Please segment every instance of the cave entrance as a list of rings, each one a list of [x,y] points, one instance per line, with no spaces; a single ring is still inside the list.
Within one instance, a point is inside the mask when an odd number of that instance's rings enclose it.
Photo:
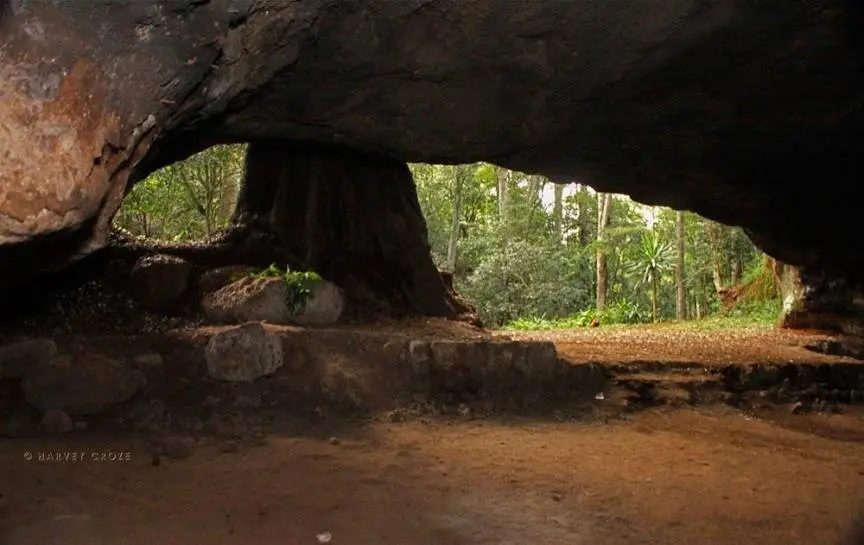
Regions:
[[[191,242],[209,239],[228,226],[233,215],[242,181],[246,148],[246,144],[228,144],[213,146],[189,157],[160,169],[134,185],[126,195],[121,206],[113,220],[113,226],[134,237],[152,241],[167,242]]]
[[[277,141],[214,146],[153,173],[131,188],[113,222],[124,234],[163,245],[217,240],[224,243],[227,230],[246,233],[227,242],[219,259],[206,259],[206,267],[220,264],[271,265],[314,271],[348,291],[356,305],[379,312],[456,317],[468,308],[455,300],[454,289],[468,298],[487,327],[518,329],[644,323],[691,319],[727,319],[765,323],[777,321],[788,268],[760,251],[740,228],[725,226],[692,213],[641,204],[624,195],[598,192],[583,183],[554,184],[546,178],[484,163],[449,165],[411,164],[345,149]],[[256,233],[276,244],[250,252],[249,241]]]
[[[147,251],[166,253],[189,260],[200,269],[237,265],[313,272],[343,289],[350,307],[359,314],[410,315],[456,317],[468,310],[450,289],[430,258],[426,227],[408,165],[398,160],[334,147],[279,141],[215,146],[153,173],[130,189],[113,223],[119,237],[147,246]]]
[[[452,275],[456,291],[465,295],[475,306],[483,323],[490,327],[510,329],[564,329],[587,326],[690,321],[694,328],[698,319],[704,325],[775,323],[781,308],[781,287],[789,268],[761,252],[740,228],[724,225],[689,212],[641,204],[624,195],[598,192],[583,183],[555,184],[543,176],[514,171],[486,163],[456,165],[411,164],[428,229],[432,255],[439,268]]]

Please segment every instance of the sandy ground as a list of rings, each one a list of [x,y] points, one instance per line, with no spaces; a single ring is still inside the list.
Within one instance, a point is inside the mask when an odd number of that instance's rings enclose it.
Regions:
[[[226,453],[218,444],[196,447],[189,458],[153,465],[147,446],[140,438],[108,439],[91,432],[77,432],[58,440],[16,440],[0,442],[0,544],[6,545],[218,545],[227,544],[285,545],[327,542],[337,545],[622,544],[836,544],[864,498],[864,419],[861,414],[795,416],[782,413],[762,419],[716,409],[647,412],[614,424],[420,420],[394,424],[379,423],[324,430],[273,434],[266,443]],[[84,461],[51,462],[39,459],[50,453],[84,453]],[[93,453],[120,453],[121,461],[92,460]]]
[[[578,328],[552,331],[494,332],[495,337],[505,336],[523,340],[542,340],[554,342],[561,356],[575,362],[622,363],[653,362],[688,363],[699,365],[813,363],[863,363],[854,359],[818,353],[804,348],[805,345],[827,340],[831,337],[823,333],[813,331],[780,329],[769,325],[759,325],[735,328],[699,329],[692,322],[679,324],[641,325],[622,327]]]

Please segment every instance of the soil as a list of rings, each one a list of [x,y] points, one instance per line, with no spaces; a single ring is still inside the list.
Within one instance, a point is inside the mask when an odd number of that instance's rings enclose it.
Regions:
[[[590,328],[550,332],[490,332],[460,322],[419,318],[331,327],[422,339],[475,340],[501,338],[554,341],[561,358],[586,368],[599,363],[629,389],[650,385],[677,405],[622,412],[611,395],[595,398],[593,417],[572,418],[556,411],[533,419],[493,415],[445,419],[422,412],[393,412],[400,418],[341,421],[336,417],[296,420],[301,412],[280,408],[279,418],[254,431],[243,421],[225,433],[174,427],[175,438],[154,438],[155,431],[109,433],[95,421],[59,437],[0,438],[0,545],[62,544],[67,545],[309,544],[516,545],[528,544],[759,544],[838,543],[864,504],[864,406],[846,404],[840,414],[797,414],[774,402],[757,403],[740,410],[722,404],[692,405],[709,378],[677,364],[701,366],[804,364],[863,365],[856,360],[814,352],[805,346],[831,341],[825,334],[756,327],[707,331],[679,325]],[[195,317],[179,314],[169,319],[144,312],[122,295],[89,284],[24,319],[10,319],[0,330],[0,337],[51,336],[80,352],[161,352],[174,379],[163,394],[189,403],[194,363],[175,356],[182,353],[167,336],[196,342],[207,330]],[[217,408],[225,419],[240,418],[241,409],[227,404]],[[375,383],[385,397],[394,386],[384,380]],[[603,406],[614,408],[606,419]]]
[[[736,328],[698,329],[686,322],[682,324],[639,325],[623,327],[582,328],[552,331],[509,332],[495,332],[499,335],[522,340],[542,340],[554,342],[561,357],[574,362],[623,363],[657,362],[706,366],[734,364],[840,363],[861,364],[859,360],[814,352],[805,347],[830,340],[833,336],[816,331],[782,329],[769,325],[758,325]]]
[[[358,545],[399,544],[431,545],[520,544],[741,544],[836,543],[848,528],[860,503],[863,480],[862,414],[790,416],[784,412],[752,418],[726,408],[706,410],[650,410],[610,426],[513,420],[458,422],[435,419],[311,429],[302,427],[273,434],[257,446],[220,443],[196,445],[187,458],[154,462],[147,444],[137,437],[107,437],[81,430],[58,440],[19,440],[0,444],[0,544],[62,543],[66,545],[309,544],[324,542]],[[50,452],[84,452],[85,461],[50,462],[38,460]],[[119,453],[125,461],[93,461],[91,453]]]

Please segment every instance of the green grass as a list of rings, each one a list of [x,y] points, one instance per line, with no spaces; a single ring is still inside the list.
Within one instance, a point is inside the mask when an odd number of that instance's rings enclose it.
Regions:
[[[671,321],[661,321],[654,326],[701,331],[737,329],[761,326],[772,326],[777,323],[782,307],[781,301],[773,299],[738,305],[725,315],[717,315],[697,320]],[[514,331],[547,331],[588,327],[598,315],[593,309],[587,309],[568,317],[561,318],[529,317],[517,319],[506,324],[502,329]],[[645,324],[644,316],[628,316],[637,319],[628,323],[624,322],[616,312],[600,313],[600,320],[602,327],[629,327]]]

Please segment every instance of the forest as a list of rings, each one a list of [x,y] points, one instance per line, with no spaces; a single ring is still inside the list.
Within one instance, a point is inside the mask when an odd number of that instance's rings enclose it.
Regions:
[[[554,184],[542,176],[516,172],[485,163],[453,165],[410,164],[427,224],[432,254],[440,270],[453,274],[454,288],[475,306],[482,321],[489,328],[542,329],[687,320],[727,324],[776,322],[781,309],[777,262],[756,248],[740,228],[722,225],[690,212],[643,205],[623,195],[597,192],[584,183]],[[113,224],[136,237],[175,242],[201,240],[228,226],[242,179],[245,145],[218,145],[154,173],[130,190]]]

